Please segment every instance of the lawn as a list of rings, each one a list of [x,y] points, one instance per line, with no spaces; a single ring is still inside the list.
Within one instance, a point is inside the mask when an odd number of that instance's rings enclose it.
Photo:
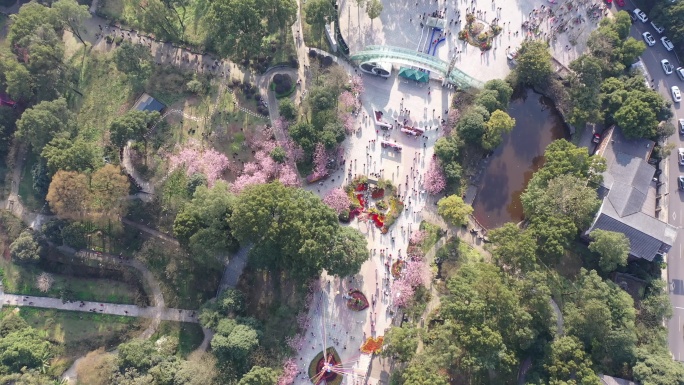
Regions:
[[[39,211],[43,208],[46,202],[38,199],[34,193],[33,184],[32,168],[38,161],[38,156],[31,151],[30,150],[27,154],[23,169],[18,192],[22,203],[27,210],[32,212]]]
[[[191,323],[167,321],[162,321],[159,326],[156,333],[152,336],[152,340],[155,341],[164,336],[174,337],[178,339],[178,347],[177,354],[185,358],[192,352],[199,347],[203,340],[204,334],[200,325],[195,323]]]
[[[92,51],[85,58],[79,80],[79,90],[84,96],[76,96],[71,102],[78,112],[77,121],[80,135],[91,141],[102,144],[105,140],[105,134],[113,119],[127,111],[134,102],[135,97],[132,86],[125,75],[117,71],[115,65],[108,55]],[[73,57],[82,57],[80,54]]]
[[[2,316],[15,310],[31,326],[62,347],[62,352],[56,355],[50,370],[55,375],[59,375],[70,366],[74,359],[100,347],[104,347],[107,350],[114,348],[120,343],[135,336],[142,328],[144,321],[131,317],[117,316],[84,312],[76,312],[48,309],[3,307],[1,312]]]
[[[479,262],[483,261],[483,257],[479,253],[479,252],[464,242],[463,242],[457,237],[453,237],[436,252],[436,261],[439,260],[441,264],[438,277],[445,281],[449,278],[455,275],[462,265],[469,262]]]
[[[52,298],[60,298],[65,289],[71,290],[72,294],[76,300],[104,302],[128,304],[134,304],[137,291],[134,287],[124,282],[109,279],[93,278],[83,278],[70,275],[50,274],[55,281],[49,291],[41,292],[36,286],[36,277],[44,271],[37,267],[28,265],[18,265],[5,260],[0,260],[0,267],[4,273],[2,280],[5,292],[15,294],[54,297]]]
[[[420,224],[419,229],[426,232],[426,236],[420,245],[423,252],[426,253],[438,242],[441,237],[441,228],[437,225],[435,225],[425,221],[422,221]]]

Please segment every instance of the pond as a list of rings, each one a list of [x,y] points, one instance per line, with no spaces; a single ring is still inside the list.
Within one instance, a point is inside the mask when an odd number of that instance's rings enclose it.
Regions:
[[[520,222],[523,218],[523,211],[519,197],[526,187],[534,172],[542,166],[544,161],[543,154],[545,149],[553,140],[570,137],[560,115],[555,108],[551,100],[530,90],[525,89],[515,93],[508,109],[509,115],[516,119],[516,124],[511,133],[504,135],[502,144],[492,153],[480,181],[477,195],[473,203],[474,215],[480,224],[488,229],[496,228],[507,222]]]

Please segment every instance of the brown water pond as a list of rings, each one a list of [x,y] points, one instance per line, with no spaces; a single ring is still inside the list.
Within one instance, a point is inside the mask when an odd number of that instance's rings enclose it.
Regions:
[[[521,90],[514,95],[508,109],[509,115],[516,119],[516,124],[511,133],[504,135],[502,143],[491,155],[480,181],[477,195],[473,204],[475,218],[487,229],[497,228],[507,222],[520,222],[523,218],[523,214],[520,197],[532,176],[544,163],[543,153],[548,144],[554,140],[570,137],[560,115],[549,99],[529,90]]]

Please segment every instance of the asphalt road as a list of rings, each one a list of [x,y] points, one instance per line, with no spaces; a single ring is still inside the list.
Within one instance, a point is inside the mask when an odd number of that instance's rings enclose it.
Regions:
[[[676,148],[667,160],[667,182],[668,222],[679,228],[677,238],[668,255],[667,273],[669,286],[669,294],[673,307],[673,316],[668,323],[668,343],[674,359],[678,361],[684,361],[684,332],[683,328],[684,316],[684,262],[683,258],[684,232],[684,193],[678,190],[677,177],[684,174],[684,167],[679,167],[676,147],[684,147],[684,137],[677,133],[668,139],[670,143],[674,143]],[[667,36],[667,30],[661,35],[649,23],[638,21],[633,24],[631,31],[631,37],[643,41],[642,33],[648,31],[656,38],[656,45],[647,48],[641,58],[651,77],[652,83],[666,100],[672,101],[670,87],[676,85],[684,92],[684,81],[680,80],[675,73],[666,76],[661,64],[661,59],[666,59],[676,67],[681,65],[674,53],[666,50],[660,40],[662,36]],[[684,110],[680,103],[673,103],[674,118],[673,122],[680,118],[684,118]],[[635,9],[633,2],[627,0],[625,9]],[[611,9],[615,10],[618,6],[614,5]]]

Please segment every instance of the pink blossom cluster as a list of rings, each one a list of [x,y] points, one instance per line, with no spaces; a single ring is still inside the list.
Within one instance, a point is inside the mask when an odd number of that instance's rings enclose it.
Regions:
[[[341,188],[336,188],[331,190],[327,193],[323,199],[323,202],[334,210],[338,215],[343,212],[349,209],[351,201],[347,193]]]
[[[283,367],[283,372],[278,380],[277,385],[289,385],[293,384],[296,377],[299,371],[296,362],[291,358],[284,362]]]
[[[322,144],[318,143],[316,146],[313,157],[314,168],[313,175],[314,179],[325,176],[327,173],[327,168],[328,156],[327,152]]]
[[[351,78],[352,90],[353,94],[360,95],[365,89],[364,85],[363,80],[360,76],[356,75]]]
[[[343,91],[339,97],[339,101],[342,108],[347,111],[355,111],[360,108],[360,103],[358,98],[348,91]]]
[[[427,235],[427,232],[422,230],[417,230],[412,233],[409,240],[409,244],[412,245],[418,245],[423,242]]]
[[[245,163],[241,173],[232,184],[231,191],[235,193],[240,193],[246,187],[251,185],[267,183],[272,180],[277,179],[287,186],[299,186],[299,177],[292,165],[288,164],[280,165],[271,158],[270,153],[277,146],[274,140],[268,140],[255,143],[253,148],[258,148],[254,156],[255,160],[252,162]]]
[[[402,270],[401,277],[393,282],[391,290],[393,298],[393,301],[396,306],[403,307],[409,304],[413,298],[416,288],[426,282],[427,272],[425,265],[422,261],[416,260],[408,260]]]
[[[296,318],[299,328],[304,329],[308,328],[310,324],[311,319],[310,318],[305,312],[301,312]],[[304,306],[309,307],[310,303],[308,303]]]
[[[283,142],[283,147],[287,154],[289,160],[296,163],[302,160],[304,156],[304,152],[301,146],[298,144],[288,136],[284,143]]]
[[[207,178],[209,186],[212,186],[216,180],[220,178],[224,170],[228,167],[230,163],[226,156],[212,149],[206,150],[201,150],[193,143],[189,143],[187,147],[183,148],[177,154],[169,156],[169,169],[171,173],[179,167],[184,167],[188,176],[198,173],[204,174]]]
[[[288,130],[289,126],[289,121],[280,115],[275,121],[274,124],[274,130],[283,133]]]
[[[303,346],[304,346],[305,338],[303,335],[299,334],[293,337],[287,337],[286,339],[287,345],[295,351],[300,351]]]
[[[427,171],[425,175],[425,179],[424,186],[425,190],[430,194],[435,195],[441,192],[445,189],[446,185],[446,178],[443,170],[439,161],[435,158],[433,158]]]
[[[355,120],[351,113],[342,111],[338,111],[338,118],[340,122],[344,128],[347,135],[348,135],[352,134],[355,130]]]

